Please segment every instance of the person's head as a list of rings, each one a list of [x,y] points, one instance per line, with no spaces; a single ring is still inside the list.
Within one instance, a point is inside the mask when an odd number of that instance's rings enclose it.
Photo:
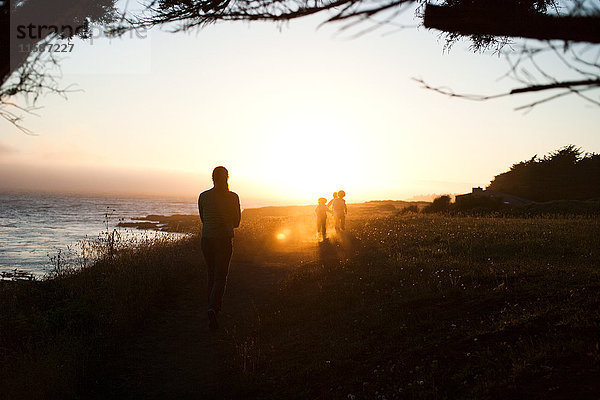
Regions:
[[[228,171],[225,167],[221,166],[217,166],[213,171],[212,174],[212,178],[215,188],[224,189],[228,189]]]
[[[338,198],[338,193],[337,192],[333,192],[333,196],[334,200],[336,198]]]
[[[318,199],[318,204],[322,205],[326,204],[327,200],[327,199],[322,197]]]
[[[343,190],[341,190],[337,192],[338,197],[340,198],[344,198],[346,194]]]

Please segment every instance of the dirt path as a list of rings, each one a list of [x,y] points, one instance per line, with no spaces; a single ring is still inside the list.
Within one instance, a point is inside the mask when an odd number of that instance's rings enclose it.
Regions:
[[[103,393],[97,397],[114,397],[136,399],[199,399],[222,398],[228,388],[218,387],[218,382],[223,382],[225,374],[231,374],[231,367],[225,360],[236,360],[236,345],[255,322],[256,309],[263,305],[278,287],[279,282],[291,271],[302,265],[299,260],[314,259],[317,255],[314,245],[306,246],[292,253],[270,254],[261,265],[233,261],[230,270],[227,289],[224,299],[224,310],[219,317],[220,331],[210,332],[207,326],[204,292],[201,281],[191,282],[183,289],[173,305],[162,311],[140,331],[132,346],[122,349],[108,367],[113,372],[100,383]]]
[[[158,312],[156,317],[140,330],[139,335],[133,339],[133,345],[124,348],[104,367],[112,372],[97,383],[102,393],[95,396],[99,398],[160,399],[198,399],[225,398],[231,388],[217,386],[228,379],[222,378],[233,371],[241,371],[243,362],[240,352],[247,334],[256,324],[256,313],[272,296],[278,288],[281,281],[288,273],[309,263],[321,262],[325,265],[339,260],[346,253],[347,245],[335,240],[324,243],[308,242],[280,251],[272,251],[261,254],[261,264],[241,261],[234,256],[230,270],[223,311],[219,317],[220,328],[218,332],[209,332],[207,325],[203,282],[199,280],[192,281],[182,288],[180,294],[169,307]],[[232,360],[238,365],[231,365]]]

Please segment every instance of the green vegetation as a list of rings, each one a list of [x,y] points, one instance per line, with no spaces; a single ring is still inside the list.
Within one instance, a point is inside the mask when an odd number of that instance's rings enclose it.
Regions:
[[[545,202],[555,200],[584,200],[600,198],[600,154],[583,154],[582,150],[573,145],[568,145],[540,159],[535,155],[529,160],[514,164],[509,171],[496,176],[487,188],[494,191],[501,192],[540,202]]]
[[[149,345],[142,370],[155,368],[161,361],[174,390],[190,395],[202,390],[185,379],[192,369],[218,368],[219,374],[211,377],[214,398],[298,398],[380,399],[409,398],[596,398],[598,393],[600,309],[600,221],[596,218],[479,218],[406,212],[365,204],[351,209],[347,233],[320,244],[313,241],[313,215],[274,216],[282,210],[255,210],[245,215],[238,233],[226,307],[232,315],[219,335],[212,338],[205,327],[191,327],[192,335],[207,343],[177,343],[171,347],[190,355],[211,341],[218,344],[216,356],[206,354],[207,362],[186,361],[183,357],[164,362],[166,356]],[[124,377],[139,357],[127,356],[142,330],[162,315],[173,315],[178,329],[205,316],[195,311],[204,294],[197,236],[174,242],[167,241],[119,250],[94,265],[44,282],[3,282],[0,286],[0,383],[5,398],[59,398],[100,397],[159,398],[152,388],[125,389],[113,376]],[[178,339],[166,324],[156,329],[157,343]],[[179,301],[186,288],[200,292],[190,304]],[[260,282],[283,277],[274,292],[267,291]],[[120,357],[131,363],[108,371]],[[147,380],[161,382],[159,372]],[[285,240],[276,240],[278,232],[285,232]]]

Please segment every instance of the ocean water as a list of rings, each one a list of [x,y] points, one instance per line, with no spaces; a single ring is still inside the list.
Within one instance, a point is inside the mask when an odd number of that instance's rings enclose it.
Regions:
[[[53,267],[49,257],[56,256],[59,250],[66,252],[67,246],[74,247],[78,241],[96,239],[103,232],[110,231],[116,228],[116,224],[121,220],[128,220],[132,217],[141,217],[151,214],[167,215],[178,214],[197,214],[197,205],[195,199],[158,198],[150,197],[120,197],[76,195],[20,193],[0,193],[0,272],[14,271],[15,269],[38,276],[46,274]],[[135,230],[130,230],[126,233],[136,235]]]

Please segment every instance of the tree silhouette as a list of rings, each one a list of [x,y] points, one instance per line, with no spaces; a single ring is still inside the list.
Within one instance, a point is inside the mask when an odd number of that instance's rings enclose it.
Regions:
[[[39,47],[45,49],[58,40],[67,40],[76,36],[87,39],[90,35],[90,26],[94,23],[108,24],[117,22],[118,16],[115,6],[116,0],[91,0],[87,1],[67,0],[22,0],[20,1],[0,1],[0,116],[12,123],[22,130],[28,132],[20,123],[21,117],[18,112],[30,112],[33,108],[21,107],[14,99],[15,94],[25,96],[30,104],[34,104],[40,95],[45,92],[53,92],[63,95],[69,90],[58,86],[59,64],[54,52],[38,51]]]
[[[424,87],[449,96],[478,100],[485,100],[532,92],[552,93],[517,108],[528,110],[542,103],[569,95],[575,95],[594,105],[600,105],[600,99],[588,94],[600,87],[600,48],[600,9],[598,2],[581,0],[564,1],[526,0],[499,2],[492,0],[446,0],[440,5],[428,4],[424,14],[424,26],[445,32],[446,45],[450,46],[459,38],[467,36],[471,38],[473,50],[483,50],[492,48],[505,56],[509,66],[507,76],[518,82],[521,86],[507,92],[493,95],[474,95],[456,94],[450,90],[432,86],[419,79]],[[567,71],[558,76],[548,70],[552,65],[564,66]],[[512,38],[527,38],[540,40],[516,46]]]
[[[585,153],[574,145],[568,145],[547,155],[540,159],[535,155],[531,159],[514,164],[509,171],[495,176],[487,189],[513,195],[540,202],[555,200],[577,200],[600,199],[600,154],[590,153]]]
[[[283,22],[319,13],[326,15],[324,23],[341,22],[343,30],[358,27],[361,34],[390,23],[411,4],[418,4],[417,17],[422,19],[424,26],[442,32],[446,40],[445,49],[449,48],[458,40],[469,37],[474,51],[490,50],[504,54],[509,63],[509,76],[518,81],[520,86],[508,92],[495,95],[462,95],[421,82],[424,87],[451,96],[480,100],[531,92],[552,92],[552,94],[521,107],[530,108],[546,101],[572,94],[600,106],[600,99],[590,96],[589,92],[600,87],[599,43],[600,39],[600,8],[597,1],[581,0],[437,0],[255,0],[139,0],[142,11],[134,15],[125,11],[119,16],[115,8],[115,0],[53,0],[30,0],[12,1],[0,0],[1,37],[0,44],[0,115],[14,123],[19,121],[14,114],[6,113],[6,105],[17,106],[9,99],[19,93],[30,95],[35,100],[42,91],[60,91],[53,76],[44,64],[57,64],[51,54],[46,56],[31,53],[11,54],[9,44],[14,34],[10,28],[15,19],[46,25],[88,26],[95,22],[113,25],[108,29],[115,35],[132,29],[169,25],[174,31],[191,29],[222,21],[266,21]],[[60,30],[40,38],[30,39],[32,44],[71,37],[76,33]],[[570,73],[557,77],[548,71],[548,66],[556,61],[567,67]],[[545,40],[532,45],[527,43],[518,45],[512,40],[519,37]],[[83,37],[90,33],[83,29],[77,35]],[[555,60],[547,60],[548,55],[554,56]]]
[[[439,1],[413,0],[386,0],[373,2],[365,0],[248,0],[233,2],[226,0],[155,0],[150,3],[143,14],[128,21],[134,26],[148,27],[170,23],[179,23],[177,30],[184,30],[220,21],[235,20],[254,20],[285,21],[321,12],[328,13],[325,22],[343,22],[343,30],[363,23],[367,25],[364,32],[392,22],[397,15],[410,3],[418,3],[417,17],[422,18],[425,27],[441,31],[446,39],[446,50],[461,38],[470,38],[474,52],[490,50],[504,54],[509,64],[509,76],[518,82],[520,86],[508,92],[494,95],[466,95],[432,86],[419,79],[423,87],[448,95],[476,100],[487,100],[500,97],[533,92],[552,92],[550,96],[540,98],[517,109],[529,109],[541,103],[572,94],[599,106],[600,99],[589,96],[588,92],[600,88],[600,50],[597,45],[600,41],[600,9],[597,2],[578,0],[563,1],[551,0],[443,0]],[[555,63],[565,66],[570,71],[562,76],[554,76],[547,67]],[[533,45],[527,44],[517,46],[512,38],[531,38],[544,40]],[[547,61],[548,56],[552,56],[554,60]]]
[[[421,212],[428,213],[443,212],[447,212],[450,208],[451,201],[451,197],[448,195],[443,195],[434,199],[432,203],[426,206]]]

